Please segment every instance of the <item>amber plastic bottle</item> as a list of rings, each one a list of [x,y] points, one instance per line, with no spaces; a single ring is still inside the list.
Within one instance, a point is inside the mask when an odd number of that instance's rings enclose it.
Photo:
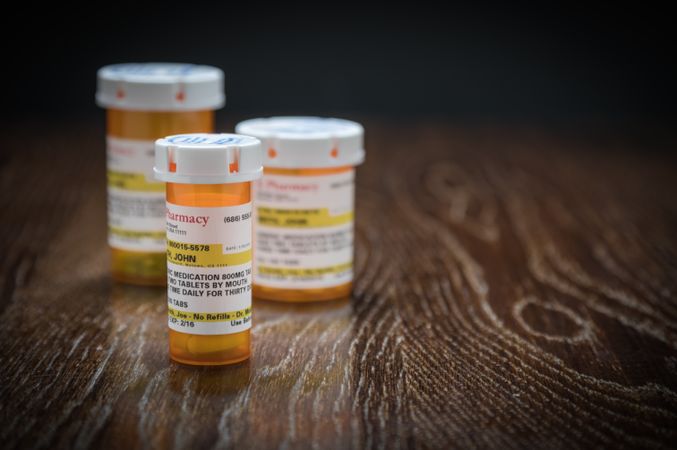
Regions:
[[[224,134],[193,134],[173,136],[158,140],[156,147],[156,176],[166,182],[169,351],[172,359],[181,363],[193,365],[218,365],[238,363],[250,357],[252,255],[252,214],[251,181],[262,175],[260,142],[254,138]]]
[[[97,103],[107,108],[107,167],[108,191],[108,226],[112,277],[117,281],[141,285],[162,285],[166,284],[164,201],[164,183],[156,181],[153,176],[154,140],[168,135],[190,132],[211,132],[214,126],[214,109],[224,103],[222,72],[217,68],[184,64],[146,63],[142,64],[119,64],[102,68],[98,75]]]
[[[287,302],[323,301],[348,297],[352,289],[353,271],[355,180],[355,167],[364,160],[363,129],[359,124],[345,120],[308,117],[273,117],[242,122],[235,127],[238,133],[254,136],[262,140],[266,153],[264,157],[264,175],[255,187],[256,217],[255,224],[254,297]]]

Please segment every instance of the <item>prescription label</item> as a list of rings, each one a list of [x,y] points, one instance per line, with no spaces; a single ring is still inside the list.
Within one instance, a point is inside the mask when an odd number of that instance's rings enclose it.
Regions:
[[[189,334],[214,335],[237,333],[251,328],[252,241],[252,204],[224,207],[185,207],[166,202],[166,212],[168,300],[168,325],[173,330]]]
[[[256,244],[254,281],[261,286],[289,289],[303,289],[332,287],[352,281],[354,205],[354,169],[339,173],[319,176],[295,176],[267,174],[254,185],[256,204],[255,214],[256,232]]]
[[[165,203],[165,184],[155,180],[153,172],[154,158],[154,141],[124,139],[107,136],[108,221],[110,246],[119,249],[143,252],[165,252],[165,221],[164,217]]]

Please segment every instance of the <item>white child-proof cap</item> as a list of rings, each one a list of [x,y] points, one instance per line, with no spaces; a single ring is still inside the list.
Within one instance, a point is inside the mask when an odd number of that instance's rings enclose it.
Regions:
[[[240,182],[255,180],[261,176],[263,171],[262,162],[262,150],[260,141],[253,137],[234,134],[222,134],[195,133],[169,136],[155,141],[155,165],[154,170],[156,179],[167,182],[190,184],[218,184]]]
[[[326,168],[360,164],[364,161],[365,153],[363,146],[363,127],[358,123],[342,119],[313,117],[272,117],[242,121],[236,127],[236,133],[253,136],[261,140],[266,150],[263,166],[275,168]]]
[[[96,96],[97,104],[103,107],[127,110],[164,111],[184,111],[214,109],[221,108],[225,104],[224,83],[224,76],[221,69],[209,66],[177,63],[129,63],[106,66],[98,70],[98,84]]]

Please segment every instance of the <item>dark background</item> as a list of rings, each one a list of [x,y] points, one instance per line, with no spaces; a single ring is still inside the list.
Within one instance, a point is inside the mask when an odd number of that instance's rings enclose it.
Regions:
[[[547,8],[512,4],[508,6],[475,3],[441,9],[418,2],[378,7],[337,2],[306,4],[221,3],[219,7],[192,2],[174,6],[103,2],[83,10],[59,4],[47,8],[26,4],[6,18],[23,32],[3,32],[7,59],[13,63],[6,83],[12,108],[3,108],[3,114],[14,117],[94,114],[95,71],[101,66],[113,63],[150,61],[193,62],[220,66],[226,73],[227,112],[242,115],[266,115],[274,113],[403,116],[447,116],[463,120],[500,120],[552,121],[603,120],[672,122],[676,115],[674,24],[668,11],[645,3],[634,7],[553,5]]]

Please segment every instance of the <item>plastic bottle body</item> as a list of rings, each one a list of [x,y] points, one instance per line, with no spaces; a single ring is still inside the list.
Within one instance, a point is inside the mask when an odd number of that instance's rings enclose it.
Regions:
[[[152,180],[152,169],[153,163],[152,154],[155,139],[168,135],[186,132],[209,132],[213,130],[214,122],[214,110],[160,112],[162,111],[136,111],[116,109],[107,109],[107,133],[109,144],[109,165],[108,169],[109,189],[109,233],[124,233],[129,241],[139,234],[139,230],[120,229],[112,224],[114,220],[111,216],[111,188],[120,187],[133,191],[137,189],[157,194],[159,203],[164,204],[163,183]],[[113,279],[120,282],[142,285],[154,285],[161,286],[166,284],[166,253],[155,244],[156,248],[144,249],[144,243],[131,242],[131,245],[117,246],[111,243],[111,267]],[[129,183],[130,178],[117,174],[110,163],[111,142],[120,142],[140,145],[141,151],[147,146],[148,158],[137,163],[139,172],[147,173],[148,181],[143,181],[142,185]],[[162,241],[164,237],[164,227],[152,231]],[[164,216],[153,212],[159,224],[163,224]]]
[[[195,334],[180,332],[169,328],[169,345],[171,358],[177,362],[193,365],[221,365],[238,363],[249,358],[250,354],[250,329],[226,334]],[[167,203],[183,207],[202,208],[237,207],[251,204],[251,182],[242,182],[223,184],[188,184],[166,183],[166,195]],[[251,225],[245,228],[240,228],[238,232],[247,235],[238,237],[242,240],[251,242]],[[219,269],[210,269],[210,273],[219,274]],[[250,305],[252,292],[248,292]],[[249,260],[251,266],[251,250]]]
[[[304,273],[313,274],[320,281],[315,282],[316,286],[307,286],[307,281],[291,272],[283,273],[284,269],[275,267],[265,268],[265,260],[272,261],[268,256],[282,260],[278,255],[265,255],[266,251],[259,244],[255,252],[255,273],[253,293],[256,298],[286,302],[306,302],[334,300],[348,297],[352,290],[353,241],[354,225],[354,167],[350,166],[324,168],[264,168],[264,175],[257,190],[259,211],[257,217],[255,240],[263,238],[259,233],[277,234],[276,238],[280,243],[280,237],[288,228],[268,229],[264,232],[264,225],[270,223],[260,207],[283,210],[285,205],[276,205],[272,199],[265,200],[265,190],[277,189],[277,185],[284,189],[283,184],[264,184],[276,177],[289,183],[290,190],[297,189],[297,193],[309,185],[308,179],[321,187],[316,194],[312,194],[312,189],[307,189],[302,198],[293,199],[299,203],[310,202],[315,210],[332,210],[337,204],[341,206],[339,213],[331,218],[325,218],[323,223],[308,223],[309,227],[294,227],[301,235],[296,236],[297,242],[304,239],[304,228],[307,236],[314,236],[326,240],[331,232],[335,241],[341,241],[335,246],[341,249],[323,250],[328,253],[305,255],[316,261],[308,264],[302,255],[293,263],[300,266]],[[325,197],[326,190],[336,179],[340,179],[341,190],[331,197]],[[278,280],[266,280],[264,273],[277,274]],[[294,258],[293,245],[282,252]],[[333,271],[341,271],[341,273],[330,273]],[[324,271],[325,275],[316,275]]]

